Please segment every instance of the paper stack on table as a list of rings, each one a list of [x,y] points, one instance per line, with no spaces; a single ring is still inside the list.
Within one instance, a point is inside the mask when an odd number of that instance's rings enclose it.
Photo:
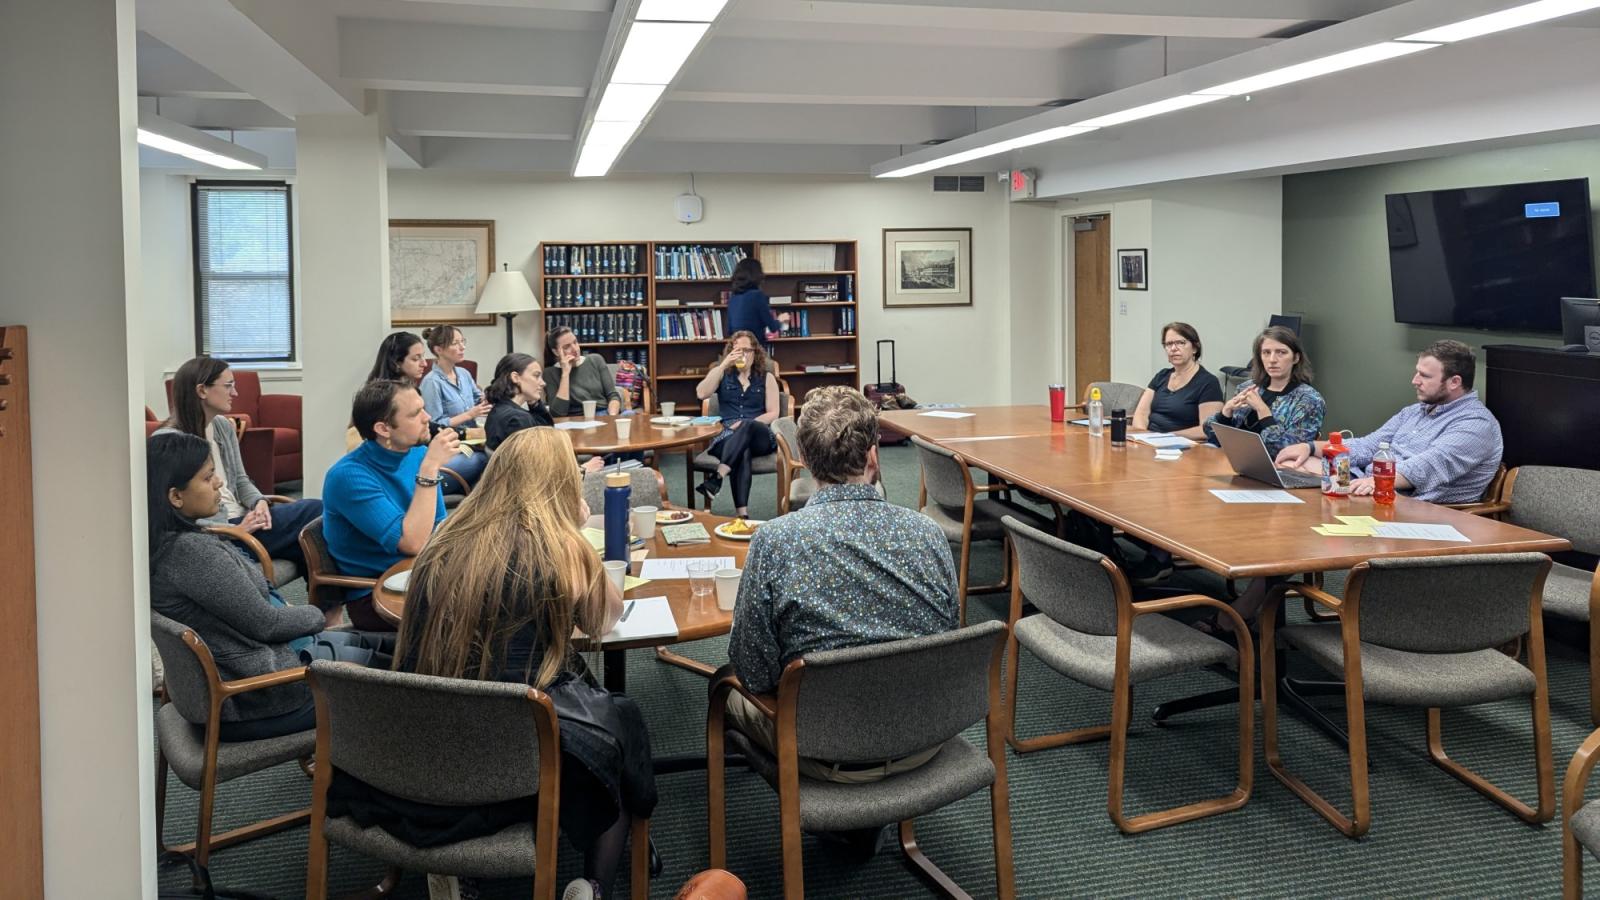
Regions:
[[[669,602],[666,597],[653,597],[626,601],[624,605],[624,615],[612,630],[603,637],[601,643],[623,642],[663,637],[677,636],[679,630]]]
[[[976,414],[968,412],[958,412],[943,410],[930,410],[932,411],[921,412],[916,415],[923,416],[950,419],[961,419],[975,416]]]
[[[688,564],[700,562],[713,562],[716,568],[735,568],[734,558],[730,556],[694,558],[690,557],[670,558],[658,558],[646,560],[641,567],[640,576],[647,579],[680,580],[688,578]]]
[[[1326,536],[1355,536],[1462,542],[1471,541],[1451,525],[1416,523],[1382,522],[1370,516],[1335,516],[1341,521],[1312,527],[1318,534]]]
[[[1187,449],[1196,445],[1193,440],[1169,433],[1136,433],[1128,435],[1129,439],[1160,449]]]
[[[1209,492],[1225,503],[1254,503],[1277,504],[1300,503],[1305,502],[1284,490],[1234,490],[1212,489]]]

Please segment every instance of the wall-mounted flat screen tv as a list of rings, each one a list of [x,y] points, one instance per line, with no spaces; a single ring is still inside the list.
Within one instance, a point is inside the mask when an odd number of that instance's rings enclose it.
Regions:
[[[1386,212],[1394,312],[1396,322],[1479,329],[1559,332],[1561,296],[1595,296],[1595,246],[1592,234],[1588,178],[1572,179],[1386,195]]]

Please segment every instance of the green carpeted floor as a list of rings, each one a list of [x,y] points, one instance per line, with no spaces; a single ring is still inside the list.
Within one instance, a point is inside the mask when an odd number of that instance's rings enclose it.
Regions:
[[[1244,810],[1137,836],[1119,834],[1106,815],[1107,747],[1101,742],[1007,757],[1017,892],[1020,897],[1117,896],[1549,896],[1559,891],[1560,826],[1527,826],[1426,761],[1421,711],[1369,709],[1373,829],[1359,842],[1341,836],[1273,779],[1261,762],[1258,726],[1254,795]],[[1131,815],[1217,795],[1233,786],[1236,721],[1232,707],[1187,714],[1157,728],[1148,713],[1160,701],[1230,686],[1221,676],[1199,672],[1162,679],[1136,692],[1125,807]],[[1535,787],[1528,704],[1507,702],[1445,714],[1446,743],[1453,756],[1530,801]],[[630,657],[629,688],[646,713],[657,753],[703,753],[706,680],[637,652]],[[746,881],[752,897],[781,897],[776,795],[756,775],[732,769],[729,788],[729,868]],[[652,832],[667,865],[651,896],[671,897],[680,883],[708,864],[704,775],[663,775]],[[986,791],[918,821],[919,838],[929,856],[976,897],[995,894]],[[861,865],[807,836],[805,870],[808,896],[845,898],[926,896],[927,892],[890,850]],[[212,870],[217,883],[290,899],[303,896],[307,831],[301,828],[216,854]],[[1024,654],[1017,728],[1024,736],[1109,720],[1109,696],[1068,681]],[[307,804],[310,784],[293,763],[221,786],[217,806],[218,831]],[[1586,658],[1553,642],[1549,654],[1556,778],[1589,730]],[[1281,725],[1284,757],[1312,786],[1344,806],[1349,796],[1345,756],[1340,748],[1291,715]],[[330,885],[335,896],[371,885],[382,876],[382,865],[333,847]],[[915,505],[918,465],[910,448],[885,448],[884,475],[892,502]],[[192,839],[197,795],[172,780],[165,835],[172,841]],[[683,645],[679,652],[717,664],[725,661],[725,638]],[[991,595],[971,598],[973,619],[1004,617],[1006,597]],[[975,584],[994,579],[1000,565],[997,547],[984,547],[976,559]],[[757,478],[752,513],[760,519],[773,513],[771,478]],[[527,882],[486,882],[488,898],[527,897]],[[674,500],[684,503],[681,457],[664,469]],[[562,882],[576,874],[581,856],[563,841],[560,865]],[[425,878],[409,876],[394,896],[426,898]],[[178,890],[188,883],[181,867],[163,868],[162,887]],[[1215,579],[1180,572],[1177,585],[1217,588]],[[716,510],[732,512],[725,490]],[[981,728],[967,736],[981,746]]]

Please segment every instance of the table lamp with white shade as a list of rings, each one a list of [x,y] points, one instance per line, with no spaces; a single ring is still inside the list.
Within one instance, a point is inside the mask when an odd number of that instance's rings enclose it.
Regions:
[[[510,272],[508,264],[503,264],[503,271],[491,273],[474,312],[478,314],[498,314],[505,318],[507,341],[507,354],[513,352],[512,337],[512,320],[517,313],[540,310],[539,301],[522,272]]]

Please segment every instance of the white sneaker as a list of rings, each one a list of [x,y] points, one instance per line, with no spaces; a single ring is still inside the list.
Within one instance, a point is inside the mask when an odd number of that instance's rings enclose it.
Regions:
[[[428,877],[428,894],[429,900],[462,900],[462,896],[459,879],[454,876],[429,873]]]
[[[585,878],[578,878],[568,884],[561,895],[561,900],[597,900],[599,894],[593,882]]]

